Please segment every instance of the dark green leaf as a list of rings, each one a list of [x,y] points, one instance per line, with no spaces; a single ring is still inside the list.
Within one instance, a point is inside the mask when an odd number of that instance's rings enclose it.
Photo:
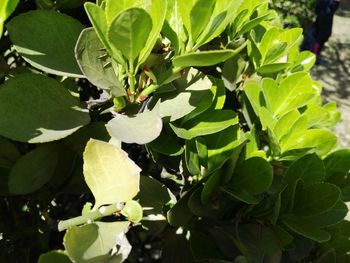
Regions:
[[[83,29],[83,25],[78,21],[69,16],[54,11],[36,10],[25,13],[15,17],[7,25],[11,40],[15,48],[24,59],[34,67],[52,74],[74,77],[83,77],[74,56],[74,48],[80,33]]]
[[[90,122],[88,111],[81,108],[80,103],[76,98],[72,97],[63,85],[56,81],[45,76],[31,73],[26,73],[17,76],[5,82],[0,89],[0,134],[6,137],[23,142],[36,143],[48,142],[66,137]]]
[[[48,182],[54,173],[58,159],[57,144],[45,144],[41,146],[24,155],[19,159],[17,161],[10,172],[8,184],[9,191],[14,194],[26,194],[31,193],[39,189]]]

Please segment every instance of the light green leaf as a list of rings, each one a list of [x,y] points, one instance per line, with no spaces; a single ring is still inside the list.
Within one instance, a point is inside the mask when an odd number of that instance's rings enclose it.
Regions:
[[[84,6],[87,14],[98,36],[105,47],[111,56],[122,65],[124,65],[125,61],[120,51],[114,49],[112,53],[112,48],[109,43],[107,39],[107,32],[108,26],[105,14],[103,9],[97,5],[90,2],[86,2]]]
[[[125,95],[125,91],[122,85],[119,81],[112,66],[107,64],[112,63],[110,58],[106,52],[101,51],[104,47],[93,28],[87,28],[82,31],[76,45],[75,50],[75,56],[77,60],[81,70],[90,82],[96,86],[102,89],[113,90],[113,95],[117,97]],[[106,55],[103,57],[101,56]]]
[[[111,136],[123,142],[130,143],[144,144],[149,143],[154,140],[160,135],[163,125],[162,119],[161,119],[159,111],[159,105],[157,104],[153,110],[147,110],[132,117],[120,114],[116,114],[115,117],[106,124],[106,127]]]
[[[83,25],[78,21],[69,16],[54,11],[36,10],[25,13],[15,17],[7,25],[10,37],[14,47],[19,53],[28,63],[37,68],[46,72],[57,75],[73,77],[82,77],[82,74],[76,61],[74,55],[74,48],[80,33],[83,29]]]
[[[230,110],[208,110],[195,118],[188,121],[183,124],[182,127],[178,127],[173,124],[170,124],[171,127],[177,135],[178,137],[183,138],[189,140],[193,138],[198,136],[207,135],[219,132],[225,129],[238,123],[238,118],[234,112]]]
[[[310,223],[303,221],[303,218],[292,216],[294,217],[287,217],[282,220],[283,223],[289,228],[293,231],[300,235],[301,235],[307,238],[315,241],[321,243],[329,240],[331,237],[328,232],[322,230]]]
[[[192,66],[211,66],[223,62],[236,55],[241,51],[244,49],[245,45],[244,43],[243,45],[235,50],[231,50],[227,49],[223,50],[219,50],[203,51],[196,53],[187,54],[175,57],[173,61],[173,64],[177,67],[184,68]]]
[[[196,141],[188,139],[190,140],[186,140],[185,151],[185,157],[186,167],[189,173],[193,175],[199,175],[201,174],[201,170],[199,157],[196,147],[195,142]]]
[[[303,185],[303,187],[297,189],[295,195],[295,199],[293,211],[294,214],[308,216],[321,214],[329,210],[335,206],[340,199],[341,190],[337,186],[327,183],[315,183],[308,185]]]
[[[300,52],[294,63],[292,70],[292,72],[303,71],[309,71],[316,61],[316,57],[315,54],[309,51],[303,51],[301,52]]]
[[[0,134],[11,139],[24,142],[35,143],[49,142],[63,138],[69,135],[90,122],[88,111],[81,108],[80,103],[76,98],[72,97],[65,87],[60,83],[53,79],[42,75],[30,73],[25,73],[8,80],[0,87]]]
[[[141,51],[145,46],[149,35],[152,29],[152,20],[150,16],[144,9],[136,8],[131,8],[120,13],[113,21],[109,27],[107,32],[108,38],[109,43],[113,50],[121,51],[121,53],[131,62],[129,63],[134,63],[135,60],[139,55]]]
[[[183,117],[196,109],[199,104],[204,100],[208,98],[213,96],[211,89],[212,87],[212,83],[208,77],[194,69],[190,69],[182,78],[178,79],[171,83],[175,88],[175,91],[164,94],[156,95],[153,100],[156,101],[161,100],[160,107],[160,113],[162,117],[171,120],[169,121],[174,121]]]
[[[241,192],[243,188],[247,192],[253,195],[259,194],[264,192],[268,190],[272,183],[273,175],[272,167],[265,159],[258,157],[253,157],[244,161],[237,166],[229,184],[229,188],[235,190],[239,190],[236,192]]]
[[[65,251],[59,250],[54,250],[40,255],[39,259],[37,263],[70,263],[72,262],[69,258]]]
[[[278,120],[273,130],[273,131],[276,136],[278,140],[281,140],[285,135],[290,134],[290,127],[293,127],[295,122],[297,121],[300,116],[300,114],[298,110],[296,109],[285,114],[280,118]],[[275,101],[271,102],[274,103],[275,103]]]
[[[93,263],[106,262],[113,257],[109,253],[118,245],[122,246],[118,249],[119,255],[123,250],[127,252],[127,256],[131,249],[130,245],[127,243],[121,243],[120,237],[123,237],[127,241],[125,237],[125,233],[128,229],[129,223],[128,221],[120,221],[118,222],[111,222],[107,223],[101,222],[97,222],[81,226],[74,226],[67,231],[64,237],[64,245],[70,258],[73,262],[86,263]]]
[[[195,42],[200,34],[205,28],[210,20],[213,10],[215,6],[216,0],[197,0],[193,6],[192,7],[190,13],[190,26],[192,41]]]
[[[128,200],[125,205],[121,211],[121,214],[126,217],[129,221],[136,224],[137,223],[141,221],[143,214],[142,207],[138,202],[133,200]]]
[[[253,80],[250,80],[246,81],[243,88],[246,95],[256,115],[260,114],[259,113],[259,110],[261,106],[261,86],[259,81]]]
[[[83,167],[85,180],[94,196],[95,200],[94,208],[98,208],[102,205],[128,201],[135,197],[139,190],[139,178],[141,169],[132,161],[122,149],[107,143],[92,139],[87,144],[84,154],[84,165]]]
[[[0,39],[3,32],[3,26],[5,21],[11,14],[15,9],[19,2],[19,0],[2,0],[2,2],[0,4]]]
[[[280,145],[281,145],[282,152],[286,152],[291,150],[300,149],[311,149],[321,156],[325,155],[331,151],[335,147],[337,143],[337,137],[333,133],[326,130],[316,129],[312,129],[304,131],[293,134],[285,141],[282,140]]]
[[[262,75],[269,75],[275,73],[276,73],[283,70],[287,68],[292,64],[288,63],[273,63],[271,64],[267,64],[262,66],[257,69],[257,72]]]
[[[8,188],[10,193],[17,194],[26,194],[31,193],[39,189],[45,185],[50,179],[54,173],[57,164],[58,158],[58,152],[57,145],[53,144],[44,144],[26,154],[19,158],[11,170],[8,181]]]
[[[106,3],[105,8],[105,14],[107,22],[108,25],[112,24],[113,21],[119,13],[128,9],[133,8],[142,8],[142,6],[145,1],[143,0],[121,0],[117,1],[113,0],[106,0],[105,3]]]

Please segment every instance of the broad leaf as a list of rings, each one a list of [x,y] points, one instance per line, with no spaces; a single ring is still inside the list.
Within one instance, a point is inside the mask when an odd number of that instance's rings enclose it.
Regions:
[[[55,250],[43,254],[41,255],[40,256],[37,263],[70,263],[72,262],[69,258],[65,251],[59,250]]]
[[[350,150],[348,149],[343,149],[334,152],[329,155],[324,159],[324,163],[326,171],[326,179],[337,184],[341,185],[347,176],[349,171],[350,171]]]
[[[95,209],[103,205],[129,201],[139,192],[139,178],[141,169],[132,161],[122,149],[104,142],[91,139],[87,144],[84,154],[84,175],[86,182],[94,196],[95,200]]]
[[[132,8],[127,10],[120,13],[113,21],[108,29],[108,40],[113,50],[121,51],[122,55],[123,54],[132,64],[138,56],[145,45],[149,35],[152,29],[152,20],[150,16],[144,9],[136,8]]]
[[[171,124],[170,125],[179,138],[183,138],[189,140],[198,136],[207,135],[219,132],[225,129],[238,123],[238,119],[234,112],[230,110],[208,110],[195,118],[188,121],[183,124],[181,128]]]
[[[328,153],[336,146],[337,142],[337,136],[327,130],[315,129],[308,130],[292,134],[289,136],[288,140],[281,140],[281,146],[282,152],[285,152],[296,149],[313,149],[317,154],[322,156]]]
[[[307,238],[321,243],[322,242],[328,241],[331,237],[327,231],[319,229],[318,227],[313,225],[308,222],[305,222],[302,218],[298,217],[287,217],[282,220],[282,221],[285,225],[293,231],[300,235],[301,235]]]
[[[87,110],[80,108],[80,103],[76,98],[72,97],[65,87],[60,83],[53,79],[45,76],[31,73],[25,73],[8,80],[0,87],[0,134],[11,139],[24,142],[35,143],[49,142],[63,138],[69,135],[90,122],[90,118]]]
[[[161,100],[160,107],[160,113],[162,117],[171,120],[169,121],[174,121],[183,117],[189,113],[195,110],[198,105],[204,100],[208,97],[212,97],[213,95],[211,90],[212,82],[206,76],[194,69],[190,69],[186,75],[170,84],[175,87],[175,91],[163,94],[157,95],[154,98],[155,101]]]
[[[123,142],[130,143],[144,144],[149,143],[157,138],[160,134],[162,129],[163,123],[159,113],[158,103],[153,110],[147,110],[132,117],[127,116],[120,114],[116,114],[114,118],[107,123],[106,127],[111,136]]]
[[[341,193],[340,189],[336,186],[331,184],[325,183],[313,183],[315,184],[308,185],[298,188],[295,195],[295,199],[293,211],[295,214],[308,216],[309,215],[315,215],[323,213],[329,210],[337,204],[340,199],[340,195]]]
[[[126,239],[125,233],[128,229],[129,223],[128,221],[121,221],[117,222],[111,222],[107,223],[101,222],[97,222],[81,226],[74,226],[67,231],[64,237],[64,245],[70,258],[74,262],[84,263],[105,262],[113,257],[109,254],[118,244],[120,247],[117,254],[119,254],[126,250],[126,255],[121,255],[121,257],[126,258],[129,253],[131,248]],[[124,244],[120,242],[121,237],[126,240]]]
[[[93,84],[98,87],[102,89],[113,90],[113,96],[117,97],[125,95],[125,91],[121,83],[119,82],[115,72],[111,64],[112,62],[109,56],[106,52],[102,51],[104,47],[93,28],[87,28],[82,31],[79,38],[75,48],[75,55],[81,70],[88,80]]]
[[[78,21],[69,16],[57,12],[51,11],[37,10],[22,14],[11,20],[7,25],[11,40],[15,48],[24,59],[33,66],[49,73],[63,76],[78,77],[83,77],[74,56],[74,48],[80,33],[83,29],[83,25]]]
[[[19,158],[11,170],[8,181],[8,188],[10,193],[17,194],[26,194],[31,193],[39,189],[47,183],[53,175],[55,170],[58,159],[58,150],[55,144],[44,144],[26,154]]]
[[[0,146],[1,144],[0,151],[0,167],[3,168],[11,168],[17,159],[21,156],[19,151],[15,145],[10,141],[2,137],[0,137]]]
[[[239,164],[238,165],[232,178],[229,184],[229,187],[235,190],[241,190],[243,189],[249,193],[254,195],[262,193],[268,190],[272,183],[273,175],[272,167],[265,159],[258,157],[253,157],[246,160]]]
[[[204,30],[208,23],[212,14],[213,10],[215,6],[216,0],[197,0],[193,6],[192,7],[190,14],[190,21],[191,27],[190,25],[192,41],[195,42],[198,37],[203,30]]]
[[[224,49],[226,50],[220,50],[202,51],[197,53],[187,54],[175,57],[173,61],[173,64],[177,67],[184,68],[192,66],[211,66],[223,62],[236,55],[246,46],[244,45],[243,45],[235,50]]]

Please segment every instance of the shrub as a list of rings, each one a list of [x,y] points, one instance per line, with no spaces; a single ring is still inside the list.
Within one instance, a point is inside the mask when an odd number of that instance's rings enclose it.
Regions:
[[[43,253],[38,262],[120,262],[133,257],[127,235],[141,225],[149,237],[161,239],[161,251],[153,259],[161,257],[163,262],[348,262],[350,226],[344,218],[348,211],[345,202],[350,200],[349,191],[350,149],[337,149],[337,139],[331,130],[340,117],[334,103],[323,104],[320,96],[321,86],[307,73],[315,61],[314,55],[307,51],[299,52],[298,47],[302,39],[302,29],[283,29],[275,11],[269,10],[267,1],[253,0],[199,0],[195,1],[167,0],[118,1],[100,0],[96,3],[86,2],[84,7],[92,27],[85,28],[79,20],[62,12],[63,7],[49,1],[38,1],[40,7],[49,10],[34,10],[16,15],[6,24],[14,54],[7,50],[5,56],[19,54],[16,66],[7,67],[0,91],[0,141],[1,194],[7,205],[7,214],[15,218],[29,212],[36,222],[26,228],[41,233],[36,239],[46,244],[35,248]],[[64,230],[63,247],[47,244],[51,234]],[[5,0],[2,20],[6,19],[14,8]],[[4,229],[3,239],[12,241],[11,230]],[[144,150],[154,163],[143,160]],[[11,211],[11,205],[17,202],[16,209]]]

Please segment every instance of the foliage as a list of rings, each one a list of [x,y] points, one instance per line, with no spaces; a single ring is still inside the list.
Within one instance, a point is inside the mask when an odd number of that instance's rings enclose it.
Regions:
[[[37,1],[37,10],[17,14],[6,24],[11,44],[3,56],[12,56],[11,49],[19,55],[17,66],[6,67],[0,88],[0,174],[0,192],[9,217],[20,218],[21,213],[29,213],[39,224],[27,226],[27,230],[36,232],[40,241],[38,262],[134,262],[130,234],[142,225],[146,236],[162,241],[160,256],[164,262],[347,262],[349,258],[349,222],[344,219],[348,211],[345,202],[350,200],[349,190],[350,150],[337,148],[337,139],[331,130],[340,118],[334,103],[323,104],[320,96],[322,88],[308,73],[316,59],[311,52],[297,50],[303,36],[300,28],[283,29],[276,12],[268,8],[268,1],[254,0],[147,0],[131,1],[99,0],[83,4],[92,27],[84,28],[85,20],[62,12],[71,7],[64,5],[65,1]],[[143,149],[161,171],[155,172],[139,160]],[[57,231],[66,231],[57,241],[60,245],[49,246],[46,241]],[[5,228],[1,237],[8,242],[16,237]],[[33,262],[33,257],[23,257],[20,262]],[[81,6],[83,1],[74,1],[72,8]],[[138,151],[135,157],[129,147],[136,147]]]

